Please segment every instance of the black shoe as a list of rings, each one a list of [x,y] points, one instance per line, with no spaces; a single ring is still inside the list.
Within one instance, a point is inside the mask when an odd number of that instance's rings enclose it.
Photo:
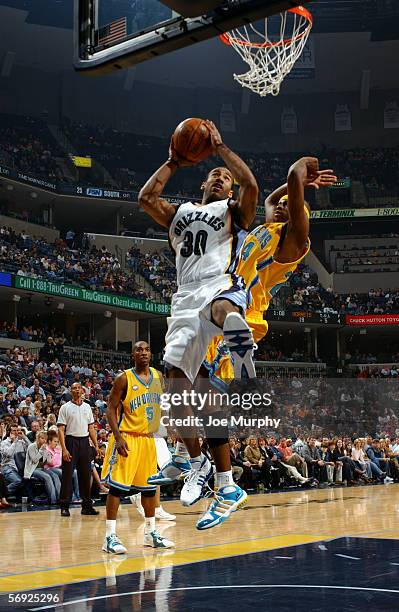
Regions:
[[[70,517],[70,512],[68,508],[62,508],[61,511],[61,516],[64,517]]]
[[[92,507],[88,507],[90,508],[82,508],[81,513],[83,515],[99,515],[99,511]]]

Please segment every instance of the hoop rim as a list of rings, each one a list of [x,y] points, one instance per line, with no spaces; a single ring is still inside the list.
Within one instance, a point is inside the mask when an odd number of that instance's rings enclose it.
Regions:
[[[270,48],[283,45],[288,45],[295,41],[299,40],[308,34],[308,31],[313,27],[313,17],[309,10],[302,6],[298,6],[287,10],[289,12],[297,14],[307,19],[309,22],[305,30],[298,35],[290,38],[274,42],[257,43],[240,39],[233,36],[226,32],[220,35],[219,38],[224,44],[230,46],[234,43],[245,47],[266,48]]]

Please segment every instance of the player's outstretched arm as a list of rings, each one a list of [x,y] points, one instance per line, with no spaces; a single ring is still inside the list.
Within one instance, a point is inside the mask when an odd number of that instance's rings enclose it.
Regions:
[[[309,234],[309,218],[305,211],[305,204],[304,191],[306,183],[317,178],[319,170],[319,163],[317,158],[311,157],[303,157],[293,164],[288,171],[287,183],[288,201],[288,211],[289,217],[287,237],[290,232],[298,248],[302,250]]]
[[[107,418],[113,434],[114,434],[117,452],[123,456],[128,456],[126,443],[119,430],[117,418],[117,411],[122,401],[126,395],[127,387],[127,378],[125,373],[120,373],[115,379],[109,396],[107,408]]]
[[[246,163],[226,145],[223,142],[220,134],[213,122],[207,120],[206,124],[210,132],[214,153],[220,156],[223,160],[235,179],[240,185],[238,196],[234,207],[235,213],[235,218],[238,224],[247,230],[254,220],[256,215],[256,207],[258,200],[259,191],[256,179]]]
[[[327,169],[318,171],[317,177],[312,180],[306,176],[304,186],[310,187],[314,187],[315,189],[319,189],[324,186],[327,187],[337,182],[337,177],[333,174],[333,170]],[[280,201],[280,199],[288,194],[288,184],[284,183],[268,195],[265,200],[265,208],[268,204],[275,205]]]

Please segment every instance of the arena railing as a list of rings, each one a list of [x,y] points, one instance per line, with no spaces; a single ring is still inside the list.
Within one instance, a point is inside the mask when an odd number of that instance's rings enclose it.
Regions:
[[[64,346],[63,354],[60,359],[61,363],[69,363],[72,365],[76,364],[80,365],[87,362],[90,367],[94,364],[99,364],[103,366],[109,363],[115,368],[119,366],[124,368],[131,366],[131,358],[130,353],[113,351],[107,351],[70,346]],[[35,359],[39,359],[40,350],[44,343],[38,343],[34,346],[30,345],[29,347],[23,346],[18,340],[14,340],[13,345],[24,349],[35,357]],[[1,352],[0,354],[0,360],[3,363],[9,363],[1,360]],[[3,348],[4,352],[7,349]],[[11,348],[9,345],[7,348]]]
[[[351,370],[360,370],[362,371],[366,369],[375,369],[390,368],[394,367],[395,368],[399,368],[399,362],[382,362],[380,363],[350,363],[345,366]]]
[[[276,376],[287,378],[299,377],[304,378],[315,378],[326,375],[327,371],[327,367],[326,363],[300,362],[263,361],[255,361],[256,370],[258,378],[272,378]]]
[[[110,363],[114,369],[120,367],[122,370],[131,365],[131,358],[130,353],[113,351],[106,351],[94,349],[89,349],[81,347],[64,346],[64,354],[62,358],[63,362],[67,361],[73,365],[74,362],[81,364],[86,361],[91,368],[91,364],[99,364],[103,366]]]

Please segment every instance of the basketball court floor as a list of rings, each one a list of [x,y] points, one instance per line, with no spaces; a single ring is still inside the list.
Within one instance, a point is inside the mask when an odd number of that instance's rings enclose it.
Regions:
[[[250,496],[248,505],[219,527],[203,532],[195,530],[195,523],[206,502],[188,511],[174,501],[165,503],[163,507],[177,515],[175,523],[158,523],[161,532],[176,542],[176,549],[160,551],[142,547],[143,521],[131,504],[122,505],[118,522],[118,534],[129,550],[125,556],[111,556],[101,551],[105,525],[104,506],[99,517],[81,516],[79,508],[71,510],[71,519],[61,518],[58,509],[25,512],[3,511],[0,515],[0,609],[91,611],[126,610],[154,610],[163,612],[177,610],[245,610],[249,608],[288,610],[359,610],[366,606],[383,611],[399,610],[399,485],[389,485],[286,492]]]

